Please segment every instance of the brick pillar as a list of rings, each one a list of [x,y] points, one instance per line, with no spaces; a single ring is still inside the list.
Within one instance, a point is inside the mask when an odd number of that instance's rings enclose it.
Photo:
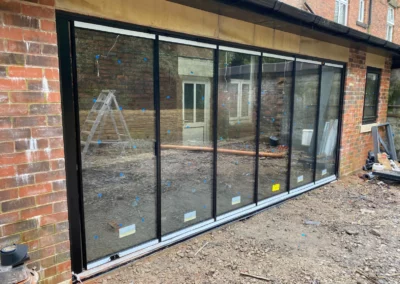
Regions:
[[[15,243],[23,243],[28,245],[31,258],[29,266],[34,267],[39,271],[42,283],[59,283],[63,281],[69,282],[71,278],[69,250],[69,239],[64,164],[63,138],[62,133],[57,50],[57,40],[55,26],[55,0],[10,1],[0,0],[0,22],[0,87],[0,247]]]
[[[343,115],[342,139],[342,143],[340,151],[340,174],[345,175],[361,169],[364,164],[367,157],[368,151],[373,150],[373,146],[371,132],[360,133],[362,122],[365,89],[367,65],[366,64],[366,51],[351,47],[345,82],[345,89]],[[378,117],[377,122],[380,123],[386,122],[387,114],[389,88],[391,69],[391,57],[387,57],[385,61],[385,66],[382,70],[378,109]]]
[[[340,174],[344,175],[353,171],[358,167],[359,157],[363,156],[360,138],[360,127],[362,123],[364,96],[366,77],[366,52],[362,50],[350,48],[349,61],[347,66],[344,92],[345,90],[344,99],[343,112],[342,131],[340,155]]]
[[[391,70],[392,61],[391,57],[387,57],[385,61],[385,65],[383,70],[382,68],[381,80],[380,89],[379,99],[378,112],[378,120],[381,124],[387,121],[388,104],[389,94],[390,82],[391,74],[392,68]]]

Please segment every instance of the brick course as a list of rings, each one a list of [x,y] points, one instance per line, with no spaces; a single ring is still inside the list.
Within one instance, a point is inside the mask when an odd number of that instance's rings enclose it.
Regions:
[[[14,243],[24,243],[28,245],[31,258],[28,265],[37,269],[40,275],[41,283],[59,283],[63,281],[70,282],[69,238],[66,199],[63,141],[62,137],[57,48],[55,25],[55,0],[18,1],[14,0],[0,0],[0,7],[2,23],[0,30],[0,99],[0,247]]]

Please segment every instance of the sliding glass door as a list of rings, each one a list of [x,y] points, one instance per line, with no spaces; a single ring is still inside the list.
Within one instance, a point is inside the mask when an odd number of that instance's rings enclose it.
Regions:
[[[336,155],[338,150],[337,143],[339,120],[341,86],[342,72],[343,68],[340,66],[330,65],[322,66],[320,95],[319,114],[319,120],[317,146],[316,178],[316,181],[336,174]]]
[[[218,146],[217,150],[218,154],[217,165],[217,214],[219,215],[245,206],[254,203],[255,164],[256,136],[258,59],[257,53],[253,54],[249,51],[226,48],[225,50],[220,50],[219,54],[218,95],[218,113],[217,132]]]
[[[156,238],[156,184],[154,147],[155,139],[155,121],[153,79],[153,39],[115,33],[76,27],[75,29],[77,80],[77,104],[79,116],[80,133],[82,185],[87,261],[92,261]]]
[[[263,58],[262,73],[261,90],[259,154],[259,164],[258,199],[262,200],[287,191],[288,157],[288,153],[290,141],[290,121],[291,115],[290,111],[291,101],[291,96],[293,85],[293,80],[292,75],[294,58],[264,54]]]
[[[182,44],[168,42],[170,38],[161,39],[159,46],[160,68],[160,107],[161,119],[160,123],[161,143],[161,226],[162,236],[212,218],[212,183],[213,157],[212,128],[213,124],[211,107],[212,103],[213,62],[214,49],[205,47],[191,46],[187,40]]]
[[[64,86],[72,81],[73,90],[63,91],[63,111],[78,121],[64,126],[74,137],[65,142],[72,153],[67,153],[66,160],[73,156],[78,159],[67,166],[69,180],[74,174],[77,199],[68,202],[79,202],[77,215],[82,223],[71,226],[71,233],[81,236],[82,262],[90,268],[144,248],[155,249],[192,234],[265,207],[333,179],[337,170],[338,138],[343,66],[297,58],[132,31],[76,21],[71,33],[72,61],[69,55],[62,58],[75,68],[72,73],[64,70],[63,77],[73,76],[69,80],[61,80]]]
[[[316,141],[315,136],[317,132],[317,122],[318,102],[320,75],[320,69],[321,65],[317,63],[307,61],[297,60],[296,62],[294,100],[292,140],[292,147],[290,187],[292,189],[315,182],[314,181],[315,159],[315,151]]]

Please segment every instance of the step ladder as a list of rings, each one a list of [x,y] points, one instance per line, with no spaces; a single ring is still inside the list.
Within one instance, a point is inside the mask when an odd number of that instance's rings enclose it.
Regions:
[[[88,151],[90,144],[111,143],[122,143],[127,144],[132,148],[133,142],[121,110],[117,102],[115,94],[116,90],[102,90],[98,97],[95,101],[81,129],[81,145],[84,145],[81,155],[81,159],[83,160]],[[108,117],[110,117],[117,139],[115,140],[101,140],[105,124]],[[118,127],[116,118],[118,118],[120,123],[122,124],[122,132]],[[96,133],[97,130],[97,139],[93,140]]]

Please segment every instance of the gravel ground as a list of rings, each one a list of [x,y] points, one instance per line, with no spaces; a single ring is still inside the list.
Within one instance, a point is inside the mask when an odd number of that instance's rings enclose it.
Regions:
[[[182,243],[163,250],[109,272],[86,283],[248,283],[378,283],[400,283],[400,186],[394,185],[380,184],[376,181],[366,182],[352,175],[283,203],[248,219],[229,224]],[[265,278],[260,280],[240,274],[245,273]]]

